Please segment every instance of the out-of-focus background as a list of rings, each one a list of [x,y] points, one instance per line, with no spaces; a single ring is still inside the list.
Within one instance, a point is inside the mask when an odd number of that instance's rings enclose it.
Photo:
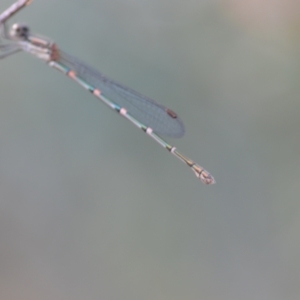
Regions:
[[[94,66],[108,76],[153,98],[176,111],[186,124],[185,138],[169,141],[184,153],[211,171],[218,183],[213,186],[205,186],[198,181],[191,171],[131,124],[110,111],[95,98],[67,78],[25,53],[18,54],[0,61],[0,299],[165,299],[237,299],[300,299],[300,133],[299,68],[300,28],[299,1],[235,0],[209,1],[123,0],[37,0],[13,18],[31,25],[33,31],[52,38],[61,48]],[[13,0],[1,0],[1,12],[12,4]]]

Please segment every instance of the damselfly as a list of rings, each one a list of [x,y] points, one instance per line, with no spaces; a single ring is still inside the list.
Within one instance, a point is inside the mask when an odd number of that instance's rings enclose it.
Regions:
[[[184,133],[184,126],[182,122],[175,112],[157,103],[153,100],[138,93],[104,76],[78,59],[60,50],[58,46],[53,42],[47,39],[31,34],[29,27],[18,23],[13,25],[9,31],[5,23],[16,13],[31,2],[31,0],[18,0],[0,15],[0,29],[1,37],[6,43],[0,42],[0,58],[4,58],[20,51],[25,51],[44,61],[53,68],[65,74],[91,93],[112,109],[131,122],[146,133],[176,157],[188,165],[202,182],[206,184],[211,184],[215,183],[213,176],[203,168],[179,152],[176,148],[165,141],[158,135],[163,135],[171,137],[181,137]]]

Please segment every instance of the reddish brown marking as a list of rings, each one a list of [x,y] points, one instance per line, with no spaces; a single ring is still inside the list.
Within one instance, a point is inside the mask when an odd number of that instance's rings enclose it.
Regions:
[[[176,113],[170,109],[168,108],[166,108],[166,111],[168,115],[175,119],[178,117]]]
[[[95,89],[93,92],[94,95],[99,96],[101,95],[101,91],[99,89]]]
[[[70,70],[67,75],[71,78],[73,79],[76,78],[76,72],[72,70]]]
[[[127,114],[127,110],[125,108],[121,108],[120,110],[120,114],[124,116]]]
[[[60,53],[59,49],[55,43],[52,45],[51,46],[51,53],[50,60],[53,61],[59,61],[60,57]]]

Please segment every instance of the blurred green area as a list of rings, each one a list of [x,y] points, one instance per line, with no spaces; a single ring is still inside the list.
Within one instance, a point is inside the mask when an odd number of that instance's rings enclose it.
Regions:
[[[187,125],[184,139],[169,141],[210,171],[218,182],[213,186],[203,186],[189,170],[133,126],[109,110],[74,83],[24,52],[0,61],[0,92],[1,98],[0,121],[0,299],[227,299],[299,299],[300,252],[299,231],[300,157],[299,44],[300,30],[298,1],[245,1],[239,0],[201,1],[131,0],[36,1],[13,19],[31,24],[33,31],[54,39],[61,48],[85,61],[107,75],[175,110]],[[6,9],[13,1],[1,0],[0,11]]]

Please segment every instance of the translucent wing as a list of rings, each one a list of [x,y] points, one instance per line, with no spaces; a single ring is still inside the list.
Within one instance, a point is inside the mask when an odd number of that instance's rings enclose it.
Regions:
[[[76,74],[94,87],[98,88],[105,97],[119,106],[124,108],[135,118],[146,126],[152,128],[154,132],[166,136],[177,138],[184,136],[184,127],[183,123],[177,115],[176,113],[151,99],[106,77],[96,70],[74,57],[60,50],[60,58],[57,60],[71,69],[76,70]]]

